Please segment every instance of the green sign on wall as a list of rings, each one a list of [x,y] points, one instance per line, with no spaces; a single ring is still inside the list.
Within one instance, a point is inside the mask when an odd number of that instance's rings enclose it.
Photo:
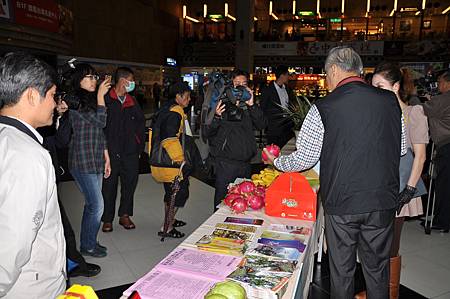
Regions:
[[[224,17],[223,15],[219,14],[211,14],[207,16],[209,17],[207,18],[214,19],[223,19]]]
[[[332,23],[340,23],[341,22],[341,18],[331,18],[330,21]]]
[[[312,11],[299,11],[298,14],[300,16],[315,16],[315,13]]]

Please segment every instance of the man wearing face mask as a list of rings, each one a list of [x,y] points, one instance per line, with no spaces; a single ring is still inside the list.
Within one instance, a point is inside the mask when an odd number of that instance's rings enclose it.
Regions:
[[[132,70],[126,67],[119,67],[115,73],[115,85],[105,97],[105,101],[107,109],[107,124],[105,130],[105,134],[111,161],[111,173],[110,177],[104,180],[102,190],[104,201],[104,212],[102,218],[103,223],[102,232],[111,232],[113,229],[112,223],[114,218],[119,176],[121,184],[120,206],[118,212],[119,220],[119,224],[126,229],[134,229],[135,225],[130,218],[133,214],[133,199],[138,180],[139,170],[139,156],[144,151],[145,141],[145,120],[144,115],[135,98],[129,94],[135,87],[134,74]]]
[[[216,107],[213,122],[205,129],[205,136],[209,139],[211,148],[211,154],[215,162],[215,171],[216,175],[214,205],[214,209],[223,200],[227,193],[227,188],[228,184],[234,182],[236,178],[250,178],[251,172],[251,160],[257,152],[257,148],[254,130],[261,130],[265,128],[267,124],[261,108],[254,102],[253,93],[247,86],[248,73],[240,70],[236,70],[231,73],[231,77],[234,88],[243,86],[249,94],[249,99],[245,101],[245,106],[237,100],[236,105],[242,113],[236,113],[241,115],[238,119],[234,119],[228,116],[234,111],[237,111],[236,107],[231,106],[229,100],[227,104],[220,100]]]

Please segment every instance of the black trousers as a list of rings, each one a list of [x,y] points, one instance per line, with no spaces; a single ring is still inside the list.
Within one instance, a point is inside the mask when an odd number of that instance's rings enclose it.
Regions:
[[[227,188],[228,184],[233,182],[237,178],[250,178],[251,174],[251,166],[250,162],[229,161],[221,160],[217,159],[215,163],[215,172],[216,176],[215,185],[214,210],[216,210],[217,205],[224,199],[227,193]]]
[[[436,200],[438,204],[437,217],[437,224],[441,226],[446,229],[450,229],[450,144],[448,144],[443,146],[437,150],[436,161],[437,171],[435,195],[436,195]]]
[[[111,164],[111,174],[109,178],[103,180],[102,192],[104,200],[104,212],[102,218],[102,222],[112,222],[114,218],[119,178],[120,176],[121,191],[119,211],[118,212],[119,217],[124,215],[133,216],[133,210],[134,194],[137,185],[139,173],[139,155],[137,154],[123,156],[115,155],[110,156]]]
[[[267,135],[267,140],[268,144],[274,144],[280,147],[280,149],[284,147],[288,142],[291,138],[295,136],[295,134],[292,130],[288,129],[287,130],[280,132],[275,133],[273,132],[268,132]]]
[[[366,283],[368,299],[384,299],[389,298],[389,262],[391,245],[393,234],[393,226],[395,215],[395,210],[387,210],[355,215],[329,215],[325,214],[325,233],[328,246],[330,270],[330,291],[332,299],[353,299],[355,290],[354,287],[354,276],[356,265],[356,257],[357,251],[361,262]]]
[[[86,262],[84,258],[77,249],[75,235],[72,227],[61,201],[58,199],[59,204],[62,223],[64,232],[64,236],[66,243],[66,254],[67,258],[79,264],[79,269],[86,269],[87,267]]]

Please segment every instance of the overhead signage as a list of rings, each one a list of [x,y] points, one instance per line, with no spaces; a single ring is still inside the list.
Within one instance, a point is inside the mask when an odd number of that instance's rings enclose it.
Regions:
[[[33,27],[41,29],[52,32],[58,32],[59,22],[59,10],[58,6],[55,1],[51,0],[16,0],[14,10],[15,8],[15,19],[16,23]]]
[[[312,11],[299,11],[298,14],[300,16],[315,16],[315,13]]]
[[[340,23],[341,22],[341,18],[331,18],[330,21],[332,23]]]
[[[224,17],[223,15],[219,14],[211,14],[207,16],[209,17],[207,18],[214,19],[223,19]]]
[[[166,58],[166,64],[170,66],[177,66],[177,63],[175,59],[173,58]]]

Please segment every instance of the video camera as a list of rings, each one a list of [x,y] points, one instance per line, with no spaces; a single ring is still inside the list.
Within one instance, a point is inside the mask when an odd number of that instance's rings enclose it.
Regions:
[[[438,80],[440,75],[438,72],[429,72],[423,77],[415,80],[414,84],[417,86],[417,93],[419,97],[423,97],[428,94],[429,95],[434,96],[438,94],[439,92],[438,84]]]
[[[231,121],[241,121],[243,113],[247,108],[246,102],[251,99],[251,95],[245,86],[238,86],[234,87],[232,80],[228,77],[221,73],[217,72],[213,74],[213,80],[214,88],[221,88],[218,86],[216,86],[219,81],[221,86],[222,84],[223,91],[217,99],[217,103],[220,99],[225,106],[225,110],[223,116],[226,120]]]
[[[74,71],[75,67],[76,58],[72,58],[64,63],[64,64],[58,67],[57,72],[57,91],[55,94],[55,102],[60,100],[65,101],[69,109],[76,110],[80,107],[79,99],[70,91],[69,82],[71,77]]]

